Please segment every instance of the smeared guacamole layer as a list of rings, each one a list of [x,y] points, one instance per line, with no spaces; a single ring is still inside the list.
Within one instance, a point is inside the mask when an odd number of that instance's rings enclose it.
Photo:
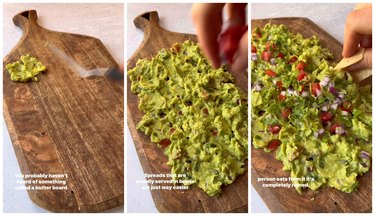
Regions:
[[[326,185],[348,193],[354,191],[358,186],[357,177],[366,173],[370,169],[372,141],[371,136],[372,113],[371,102],[371,90],[369,86],[359,88],[348,72],[334,70],[328,60],[333,59],[333,54],[327,49],[322,47],[315,36],[307,39],[303,38],[300,34],[293,34],[283,25],[277,25],[267,24],[263,29],[257,28],[253,30],[252,35],[251,51],[252,67],[251,71],[252,85],[252,143],[255,148],[261,148],[268,152],[276,150],[276,159],[282,161],[284,170],[290,172],[291,177],[295,178],[294,184],[307,184],[312,191]],[[296,187],[297,191],[301,193],[301,187]],[[302,178],[310,180],[303,183]]]
[[[197,44],[187,40],[182,44],[175,44],[170,51],[162,50],[151,60],[141,59],[137,62],[137,66],[128,72],[129,77],[132,82],[131,91],[137,94],[139,98],[139,109],[145,114],[136,127],[150,136],[152,142],[165,149],[165,154],[168,158],[168,163],[175,180],[182,180],[185,185],[195,184],[205,191],[210,196],[218,195],[221,191],[221,186],[233,183],[237,176],[244,173],[248,149],[247,95],[234,85],[232,75],[225,68],[213,69],[203,56]]]

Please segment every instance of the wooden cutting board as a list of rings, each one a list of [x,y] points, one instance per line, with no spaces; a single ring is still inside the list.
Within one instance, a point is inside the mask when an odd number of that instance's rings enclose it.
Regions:
[[[224,187],[221,195],[217,197],[210,197],[199,188],[195,186],[188,190],[152,190],[151,194],[157,208],[160,212],[247,212],[248,194],[248,181],[247,174],[238,177],[232,185]],[[127,66],[128,70],[132,69],[136,64],[137,60],[141,58],[150,58],[163,48],[168,49],[175,43],[181,43],[187,40],[197,41],[196,35],[176,33],[168,31],[160,27],[158,23],[159,18],[157,12],[153,11],[140,15],[134,19],[134,24],[144,32],[144,39],[141,45],[129,60]],[[167,159],[162,150],[155,144],[151,142],[149,137],[143,134],[143,132],[135,130],[137,123],[142,119],[143,113],[138,110],[138,97],[130,91],[131,83],[128,78],[127,85],[128,123],[131,134],[143,168],[144,173],[152,173],[156,174],[161,173],[170,173],[170,167],[166,165]],[[248,80],[243,74],[242,80]]]
[[[123,82],[115,82],[103,77],[97,77],[89,79],[80,78],[75,72],[71,70],[68,64],[55,56],[45,46],[46,42],[53,43],[55,47],[66,53],[82,67],[88,69],[116,66],[118,65],[99,39],[87,36],[51,31],[43,28],[37,24],[37,14],[35,10],[21,12],[13,18],[13,22],[23,30],[23,35],[17,45],[3,60],[3,74],[4,116],[17,158],[20,167],[23,174],[67,174],[67,190],[46,190],[28,191],[29,196],[33,202],[46,209],[56,212],[99,212],[123,204],[124,158],[123,120],[124,116]],[[39,81],[23,83],[11,81],[8,73],[5,68],[6,64],[19,60],[20,56],[28,54],[39,59],[47,68],[46,72],[38,76]],[[3,165],[8,166],[6,160]]]
[[[294,188],[289,189],[285,188],[268,188],[262,187],[263,183],[257,181],[258,178],[267,177],[289,177],[291,173],[282,171],[282,162],[275,159],[275,153],[267,153],[260,149],[254,149],[252,146],[251,157],[251,171],[252,175],[251,178],[252,184],[260,195],[268,207],[272,212],[280,212],[284,213],[289,212],[372,212],[372,173],[371,171],[358,178],[360,186],[358,191],[348,194],[332,188],[325,187],[317,192],[310,190],[305,191],[301,196]],[[269,22],[276,24],[285,24],[292,32],[301,34],[305,37],[309,37],[316,35],[320,40],[323,46],[329,48],[335,55],[333,62],[338,62],[341,58],[342,45],[334,38],[310,20],[305,18],[291,18],[280,18],[272,19],[252,20],[252,30],[256,27],[262,27]]]

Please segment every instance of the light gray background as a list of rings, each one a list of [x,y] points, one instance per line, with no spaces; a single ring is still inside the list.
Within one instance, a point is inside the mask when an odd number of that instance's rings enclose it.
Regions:
[[[77,33],[96,37],[100,39],[115,59],[117,63],[124,64],[124,4],[3,4],[3,56],[5,56],[16,44],[22,35],[22,31],[12,23],[12,17],[18,13],[25,10],[36,9],[38,14],[38,21],[40,25],[48,29],[72,33]],[[20,171],[6,125],[2,120],[3,128],[3,161],[4,165],[3,174],[3,190],[3,200],[4,212],[22,212],[26,213],[39,212],[48,212],[32,203],[28,196],[26,191],[20,191],[14,190],[16,180],[15,175],[20,173]],[[110,210],[107,212],[124,212],[124,205]]]
[[[355,4],[345,4],[341,3],[335,4],[303,4],[251,4],[251,19],[273,18],[276,17],[304,17],[308,18],[314,22],[323,29],[342,43],[343,39],[346,16],[354,8]],[[270,212],[259,195],[253,187],[251,187],[251,212],[255,213]]]
[[[134,26],[133,21],[136,16],[149,11],[158,11],[159,15],[159,23],[162,27],[171,31],[186,33],[194,33],[194,28],[191,19],[191,4],[169,4],[164,3],[160,4],[127,4],[127,58],[129,59],[141,43],[143,39],[143,32]],[[158,212],[155,206],[149,191],[140,189],[142,185],[136,184],[136,180],[145,180],[143,171],[132,139],[127,124],[126,127],[127,163],[127,192],[128,196],[127,203],[127,213],[141,213]]]

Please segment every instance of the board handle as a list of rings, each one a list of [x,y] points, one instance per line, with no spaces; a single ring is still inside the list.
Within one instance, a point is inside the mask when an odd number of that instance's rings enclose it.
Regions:
[[[14,24],[22,29],[24,29],[29,25],[27,24],[32,23],[37,24],[37,14],[36,10],[26,10],[28,11],[24,11],[20,13],[19,13],[13,17],[13,20]]]
[[[140,15],[135,18],[134,21],[135,26],[140,29],[144,32],[149,32],[149,30],[153,27],[159,28],[159,23],[158,25],[159,17],[158,12],[156,11],[151,11]]]

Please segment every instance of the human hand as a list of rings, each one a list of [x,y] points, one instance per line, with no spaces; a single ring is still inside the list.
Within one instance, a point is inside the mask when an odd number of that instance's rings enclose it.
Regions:
[[[223,14],[222,12],[225,6],[227,11],[228,19],[225,23],[229,26],[238,26],[246,24],[246,11],[245,9],[247,4],[240,3],[236,4],[232,3],[225,4],[221,3],[215,4],[193,4],[192,13],[193,21],[197,31],[198,41],[205,56],[210,60],[213,67],[216,68],[220,67],[221,63],[220,56],[220,45],[218,41],[218,38],[223,29]],[[247,68],[248,60],[248,35],[246,31],[239,40],[238,49],[234,56],[230,66],[232,71],[242,71]]]
[[[354,10],[347,16],[346,23],[344,39],[344,45],[342,54],[344,58],[350,57],[357,52],[359,46],[365,49],[364,58],[359,62],[347,68],[350,71],[354,71],[363,69],[368,68],[372,68],[372,4],[358,4]]]

